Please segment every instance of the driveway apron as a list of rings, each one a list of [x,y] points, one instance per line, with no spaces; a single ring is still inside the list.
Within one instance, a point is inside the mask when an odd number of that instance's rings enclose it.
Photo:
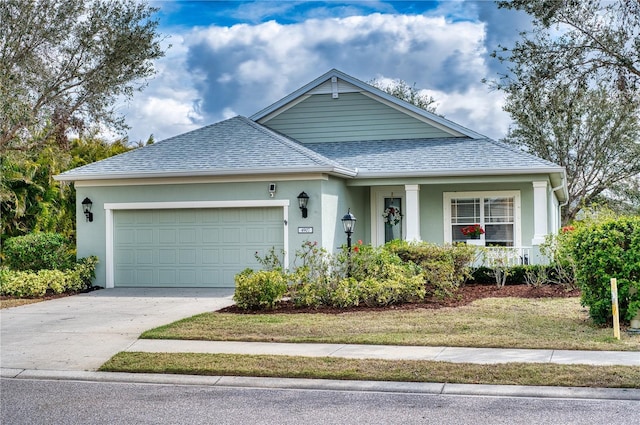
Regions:
[[[0,310],[0,367],[10,369],[85,370],[95,370],[116,353],[125,350],[134,343],[143,331],[193,315],[218,309],[232,304],[233,289],[157,289],[117,288],[97,291],[23,306]]]

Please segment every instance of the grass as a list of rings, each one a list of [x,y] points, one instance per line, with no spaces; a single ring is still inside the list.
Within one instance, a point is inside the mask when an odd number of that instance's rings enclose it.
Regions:
[[[181,354],[125,352],[116,355],[101,367],[100,371],[186,374],[220,376],[247,376],[325,379],[460,383],[473,384],[565,386],[580,387],[640,388],[640,367],[630,366],[606,366],[510,363],[489,365],[423,361],[392,361],[386,360],[296,357],[288,356],[211,354]]]
[[[621,341],[614,340],[612,330],[593,326],[577,298],[524,299],[520,298],[485,298],[463,307],[436,309],[365,311],[336,314],[248,314],[208,313],[199,315],[145,332],[143,338],[287,342],[310,342],[524,348],[607,350],[640,350],[640,336],[630,336],[624,333]],[[259,355],[124,352],[116,355],[102,366],[101,370],[135,372],[187,374],[222,376],[247,376],[456,383],[510,385],[640,388],[640,366],[622,366],[565,365],[542,363],[475,364],[428,361],[391,361],[387,360],[302,357]]]
[[[45,298],[36,298],[32,299],[18,298],[8,298],[6,299],[0,299],[0,309],[2,309],[14,307],[40,302],[45,300]]]
[[[141,337],[151,339],[169,339],[292,342],[375,344],[431,346],[450,346],[586,350],[640,351],[640,336],[631,336],[623,332],[621,341],[614,339],[612,329],[594,327],[590,321],[586,309],[580,306],[578,298],[552,298],[534,299],[512,298],[485,298],[462,307],[437,309],[366,311],[337,314],[251,314],[205,313],[145,332]]]

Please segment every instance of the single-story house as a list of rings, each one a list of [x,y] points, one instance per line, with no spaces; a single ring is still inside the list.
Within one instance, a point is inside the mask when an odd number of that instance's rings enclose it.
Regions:
[[[314,241],[331,252],[347,242],[341,219],[349,211],[357,218],[353,239],[378,246],[392,239],[420,240],[441,244],[467,241],[461,228],[479,223],[485,231],[477,243],[526,250],[526,261],[535,261],[537,248],[547,235],[560,227],[560,206],[568,200],[564,168],[484,136],[440,116],[413,106],[338,70],[332,70],[250,117],[239,116],[62,173],[55,179],[74,183],[77,194],[77,252],[80,257],[95,255],[100,259],[95,284],[106,287],[233,287],[235,274],[248,267],[258,268],[254,253],[264,254],[272,248],[285,251],[284,265],[293,264],[296,250],[306,241]],[[305,210],[300,209],[299,196],[309,196]]]

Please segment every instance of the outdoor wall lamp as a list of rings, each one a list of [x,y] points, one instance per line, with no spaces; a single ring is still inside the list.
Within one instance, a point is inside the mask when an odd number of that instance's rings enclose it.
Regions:
[[[87,197],[82,201],[82,205],[83,209],[86,219],[87,222],[92,222],[93,220],[93,214],[91,211],[92,205],[92,201]]]
[[[307,218],[308,214],[307,206],[309,198],[309,197],[303,190],[297,197],[299,204],[299,208],[301,209],[303,218]]]

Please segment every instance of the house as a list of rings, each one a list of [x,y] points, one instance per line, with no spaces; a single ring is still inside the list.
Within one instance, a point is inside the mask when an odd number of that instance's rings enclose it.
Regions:
[[[74,183],[77,194],[77,256],[97,255],[100,260],[95,284],[107,287],[228,287],[234,285],[234,275],[247,267],[258,267],[254,253],[265,253],[272,247],[286,252],[284,264],[291,264],[300,245],[308,239],[333,252],[347,240],[340,220],[349,209],[357,220],[353,239],[379,246],[392,239],[420,240],[441,244],[466,241],[461,228],[478,222],[486,232],[477,243],[511,248],[534,262],[539,244],[560,226],[560,206],[568,200],[564,168],[481,135],[437,115],[416,107],[337,70],[332,70],[249,118],[239,116],[57,175],[55,179]],[[299,208],[299,196],[309,196],[305,211]]]

